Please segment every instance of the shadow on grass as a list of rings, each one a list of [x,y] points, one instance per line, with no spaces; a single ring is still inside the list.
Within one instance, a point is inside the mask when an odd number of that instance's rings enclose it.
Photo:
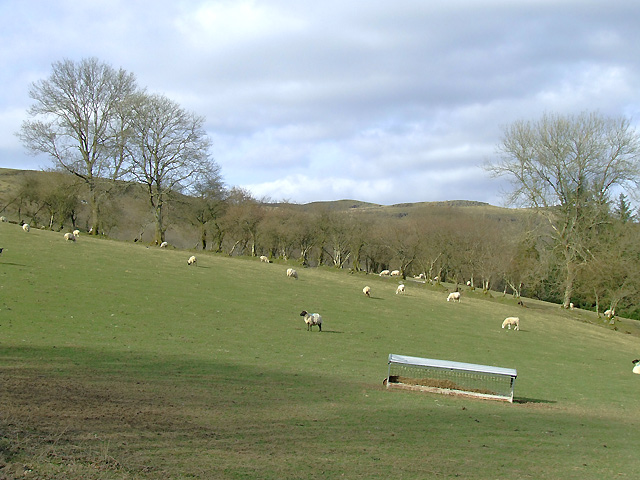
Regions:
[[[513,402],[513,403],[520,404],[554,404],[558,402],[552,400],[538,399],[523,397],[514,397]]]

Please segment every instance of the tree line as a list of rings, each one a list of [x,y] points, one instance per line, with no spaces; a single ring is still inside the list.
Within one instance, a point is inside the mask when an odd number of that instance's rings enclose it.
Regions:
[[[18,134],[29,151],[48,154],[57,168],[80,180],[86,194],[89,230],[96,234],[109,228],[105,214],[124,190],[134,188],[143,193],[153,219],[155,244],[165,241],[168,213],[188,220],[197,237],[198,248],[236,255],[266,255],[311,266],[325,265],[372,273],[388,268],[401,270],[403,277],[421,274],[429,280],[439,279],[468,284],[473,288],[491,289],[558,302],[564,307],[607,308],[638,318],[640,254],[637,217],[629,199],[637,200],[640,177],[640,138],[628,119],[587,112],[577,115],[545,115],[537,121],[517,121],[505,128],[495,158],[485,164],[488,172],[511,180],[510,204],[527,209],[518,222],[506,222],[483,216],[465,214],[460,210],[445,212],[434,210],[431,215],[384,218],[362,215],[355,211],[310,211],[298,205],[278,204],[253,198],[248,191],[224,186],[218,165],[209,157],[210,142],[203,128],[204,119],[185,110],[166,97],[139,89],[133,75],[90,58],[77,63],[67,60],[53,64],[51,77],[33,83],[29,93],[34,102]],[[37,211],[47,213],[52,228],[55,219],[75,223],[77,215],[70,188],[38,195],[24,188],[19,205],[43,204]]]

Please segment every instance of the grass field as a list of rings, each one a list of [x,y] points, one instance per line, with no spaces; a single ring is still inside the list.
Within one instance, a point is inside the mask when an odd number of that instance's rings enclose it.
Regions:
[[[631,360],[640,356],[636,322],[628,322],[618,331],[589,323],[596,315],[532,301],[525,310],[508,297],[485,298],[481,293],[464,292],[461,304],[446,303],[446,289],[407,282],[407,295],[395,295],[396,280],[332,270],[299,268],[299,281],[285,277],[287,265],[198,253],[198,267],[186,266],[190,251],[167,250],[82,236],[77,243],[64,242],[62,234],[37,230],[25,234],[16,224],[0,224],[0,380],[0,479],[18,478],[103,479],[279,479],[349,478],[353,479],[498,478],[571,479],[637,478],[639,470],[640,414],[637,407],[640,377],[632,374]],[[383,388],[389,353],[517,368],[514,404],[397,390]],[[302,309],[323,314],[323,331],[308,332],[299,314]],[[504,316],[520,315],[521,332],[500,329]],[[360,293],[366,283],[372,287],[372,299]]]

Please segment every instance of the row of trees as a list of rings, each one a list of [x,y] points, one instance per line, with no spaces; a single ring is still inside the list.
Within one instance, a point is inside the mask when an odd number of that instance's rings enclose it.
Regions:
[[[175,102],[162,95],[149,93],[139,88],[134,75],[121,69],[117,70],[95,58],[88,58],[77,63],[69,60],[54,63],[50,77],[33,83],[28,93],[34,102],[28,112],[31,119],[24,122],[18,135],[27,149],[34,154],[46,154],[53,160],[56,167],[77,177],[87,186],[91,217],[91,232],[97,234],[101,231],[101,209],[122,185],[121,181],[137,182],[145,186],[150,206],[154,214],[156,241],[163,242],[165,233],[164,212],[166,202],[177,192],[189,192],[193,185],[199,182],[222,185],[219,168],[209,155],[210,141],[203,128],[204,118],[187,111]]]
[[[326,264],[373,272],[392,265],[406,274],[416,273],[482,282],[484,289],[497,280],[515,292],[559,300],[567,309],[576,299],[597,305],[603,300],[613,307],[638,295],[637,268],[640,262],[635,240],[638,228],[627,198],[637,199],[640,176],[640,139],[627,118],[608,118],[593,112],[574,116],[546,115],[537,121],[518,121],[505,128],[496,160],[485,165],[491,173],[512,180],[511,204],[526,207],[533,215],[514,233],[504,226],[465,217],[463,223],[456,219],[401,219],[383,224],[353,214],[325,212],[312,214],[293,206],[275,206],[254,200],[249,193],[237,188],[224,189],[219,168],[209,157],[210,142],[203,128],[204,120],[162,95],[150,94],[139,88],[133,75],[90,58],[77,63],[67,60],[54,64],[50,78],[33,83],[29,93],[34,102],[18,135],[30,152],[49,154],[57,167],[81,180],[87,192],[91,231],[97,234],[104,226],[101,216],[115,194],[134,185],[143,186],[155,228],[154,242],[165,241],[167,205],[186,193],[189,199],[185,214],[198,229],[200,247],[236,254],[266,254],[287,259],[297,257],[304,264]],[[58,190],[46,198],[52,227],[56,211],[67,210],[57,217],[74,219],[73,200]]]

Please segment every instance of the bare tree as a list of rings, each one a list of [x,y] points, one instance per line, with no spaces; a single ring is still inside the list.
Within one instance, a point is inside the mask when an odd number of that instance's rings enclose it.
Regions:
[[[640,180],[640,141],[638,135],[625,118],[607,118],[595,113],[584,113],[578,116],[545,115],[537,122],[518,121],[506,128],[498,151],[500,159],[486,167],[496,176],[506,175],[512,182],[511,202],[535,208],[548,222],[552,244],[563,260],[564,280],[563,307],[569,308],[578,269],[592,259],[590,242],[597,239],[597,229],[609,220],[609,207],[614,188],[637,187]]]
[[[137,89],[134,75],[121,69],[117,70],[95,58],[88,58],[76,63],[70,60],[53,63],[51,77],[33,83],[28,94],[36,102],[28,109],[28,114],[35,119],[24,121],[18,136],[30,152],[47,154],[52,158],[56,166],[81,178],[88,185],[91,214],[92,231],[97,234],[99,226],[99,184],[102,178],[109,178],[119,174],[118,162],[119,152],[114,146],[120,144],[119,136],[121,123],[117,120],[123,112],[122,105]]]
[[[172,193],[190,190],[193,185],[216,168],[215,164],[209,157],[210,141],[203,128],[204,118],[184,110],[176,103],[162,95],[139,94],[137,99],[132,105],[133,110],[132,133],[128,138],[127,149],[132,163],[131,176],[145,186],[155,222],[155,241],[159,243],[163,242],[167,226],[165,222],[165,204],[171,201]]]

